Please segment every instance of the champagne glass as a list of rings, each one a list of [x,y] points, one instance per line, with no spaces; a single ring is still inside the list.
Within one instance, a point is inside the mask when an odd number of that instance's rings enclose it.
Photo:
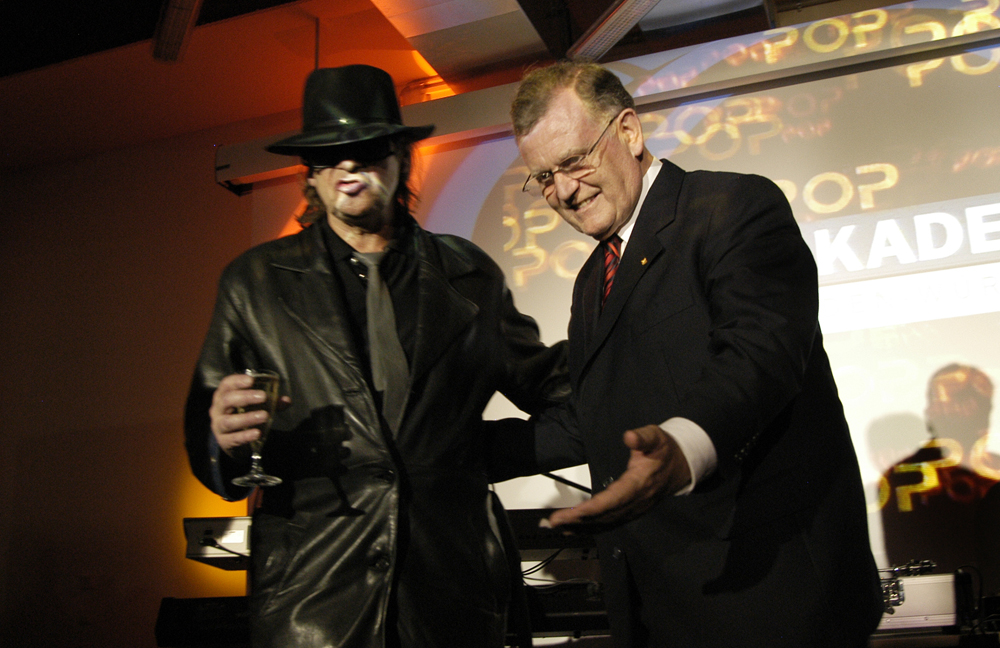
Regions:
[[[261,451],[267,437],[274,415],[278,399],[280,379],[277,373],[270,371],[255,371],[248,368],[245,373],[253,378],[251,389],[264,391],[266,397],[264,402],[245,406],[237,409],[238,413],[259,410],[265,410],[268,414],[268,419],[258,426],[260,433],[259,437],[250,444],[252,452],[251,458],[252,462],[250,470],[247,474],[232,480],[233,485],[246,487],[261,486],[272,486],[282,483],[281,478],[265,474],[261,467]]]

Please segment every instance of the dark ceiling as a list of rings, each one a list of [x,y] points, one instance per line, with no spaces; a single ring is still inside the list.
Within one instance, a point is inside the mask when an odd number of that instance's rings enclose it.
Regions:
[[[163,0],[97,0],[90,2],[75,0],[43,0],[36,2],[0,2],[0,76],[4,77],[131,44],[153,39]],[[289,3],[295,0],[203,0],[197,24],[202,25]]]
[[[165,0],[98,0],[90,3],[77,0],[48,0],[37,2],[0,2],[0,77],[5,77],[85,56],[152,39]],[[759,31],[770,27],[764,6],[769,5],[771,13],[818,4],[824,4],[832,0],[767,0],[754,10],[737,12],[709,21],[685,24],[679,29],[643,33],[637,25],[603,59],[613,60],[738,34]],[[554,57],[562,57],[570,46],[615,0],[517,0]],[[296,0],[202,0],[197,26],[203,25],[286,4],[293,4]]]
[[[202,0],[198,21],[179,60],[158,60],[147,44],[153,39],[164,0],[49,0],[0,2],[0,174],[225,126],[225,140],[278,134],[298,127],[302,82],[315,65],[334,67],[363,61],[389,71],[409,102],[429,100],[437,86],[425,84],[435,70],[440,76],[445,90],[458,94],[518,80],[528,55],[533,63],[563,56],[604,11],[630,3],[647,7],[647,0],[517,0],[523,11],[508,11],[510,0]],[[798,20],[801,8],[820,3],[835,12],[849,6],[893,4],[889,0],[661,0],[646,16],[686,8],[748,6],[753,8],[689,22],[649,21],[644,32],[642,20],[598,58],[604,62],[765,30],[776,12],[788,11],[785,19]],[[453,3],[473,9],[499,7],[505,15],[467,19],[446,8],[441,19],[405,35],[411,16],[385,15],[401,9],[420,14],[425,6]],[[525,55],[521,42],[527,34],[531,53]],[[533,36],[524,32],[527,21],[535,28]]]

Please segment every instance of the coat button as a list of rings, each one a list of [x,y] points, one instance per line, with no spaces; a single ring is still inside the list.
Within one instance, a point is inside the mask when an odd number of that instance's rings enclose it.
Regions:
[[[613,547],[611,554],[613,559],[617,560],[621,560],[624,555],[624,551],[619,547]]]
[[[377,554],[371,558],[371,568],[380,571],[387,571],[390,566],[390,561],[388,556],[384,554]]]
[[[608,477],[603,480],[602,485],[602,489],[606,489],[614,482],[614,478],[610,477]]]

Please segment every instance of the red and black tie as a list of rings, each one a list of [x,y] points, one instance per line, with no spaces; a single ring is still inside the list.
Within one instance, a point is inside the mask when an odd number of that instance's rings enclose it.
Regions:
[[[604,285],[602,302],[602,306],[607,299],[613,283],[614,276],[619,264],[621,256],[621,247],[622,239],[616,234],[604,242],[603,241],[605,258],[604,259]]]

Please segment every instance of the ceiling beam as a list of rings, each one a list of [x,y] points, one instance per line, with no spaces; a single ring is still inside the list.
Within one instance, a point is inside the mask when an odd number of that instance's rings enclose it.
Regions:
[[[190,33],[197,22],[203,0],[164,0],[160,16],[153,39],[153,58],[160,61],[169,62],[177,62],[182,54]]]
[[[567,58],[591,61],[598,61],[629,32],[633,29],[646,14],[658,4],[661,0],[616,0],[584,33],[567,51]]]

